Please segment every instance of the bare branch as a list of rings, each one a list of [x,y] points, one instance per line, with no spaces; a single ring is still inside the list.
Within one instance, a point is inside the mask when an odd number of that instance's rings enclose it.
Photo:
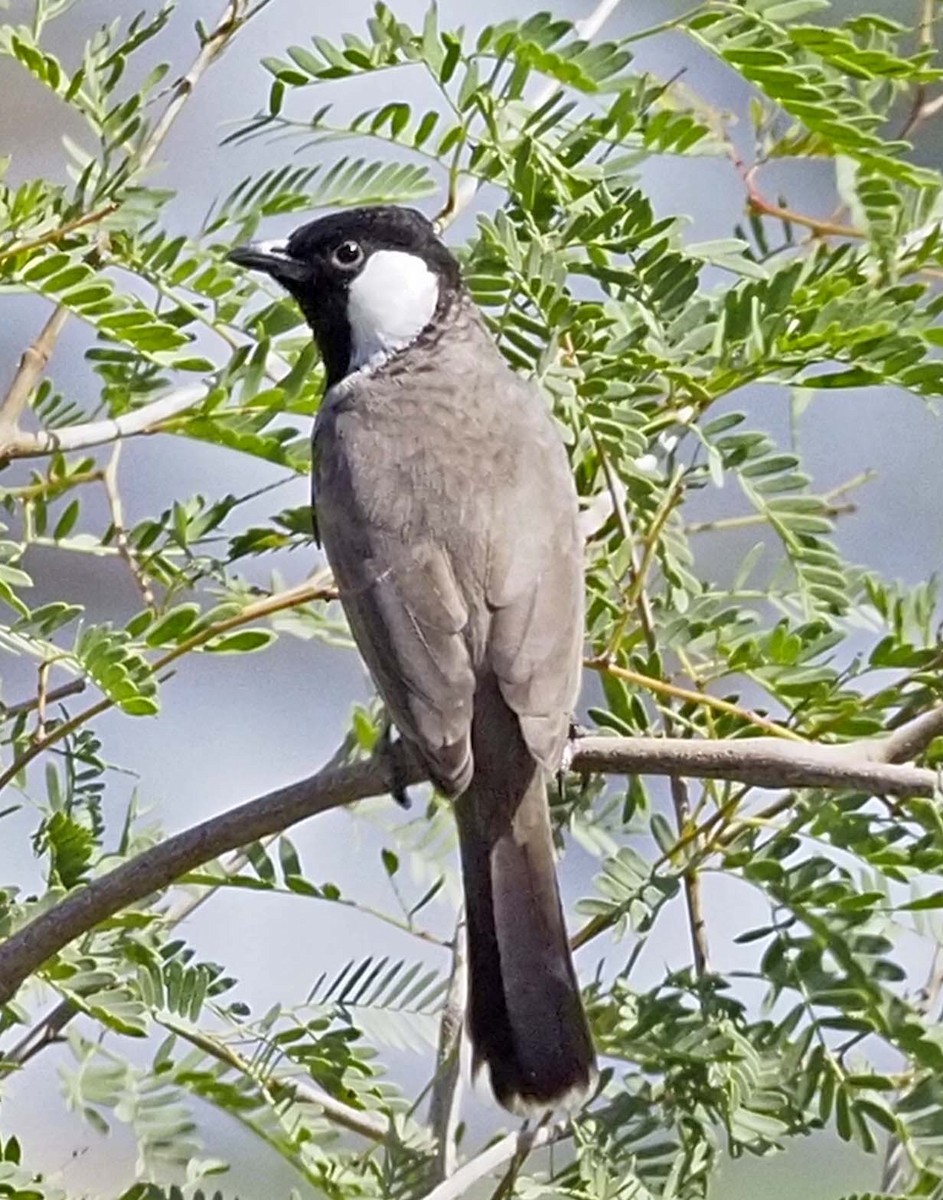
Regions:
[[[579,740],[573,758],[573,769],[583,773],[678,775],[738,781],[763,788],[838,788],[899,797],[934,794],[939,780],[935,771],[887,763],[880,757],[880,740],[870,740],[834,745],[794,742],[765,737],[745,739],[612,738],[590,737]]]
[[[424,781],[424,771],[410,758],[401,742],[381,755],[350,766],[329,765],[313,776],[255,799],[168,839],[68,895],[58,905],[40,914],[0,944],[0,1004],[8,1002],[28,976],[82,933],[125,908],[168,886],[176,879],[213,858],[270,835],[315,814],[387,792],[390,752],[404,754],[398,777],[404,787]],[[581,773],[680,775],[735,780],[767,788],[817,787],[855,790],[894,796],[934,795],[939,781],[934,771],[889,763],[873,758],[875,745],[880,753],[881,741],[872,740],[838,745],[795,743],[772,738],[696,741],[691,739],[587,737],[578,742],[572,758],[572,769]]]
[[[0,457],[6,454],[6,445],[16,440],[19,419],[35,386],[46,367],[59,336],[68,317],[68,310],[60,305],[55,308],[37,337],[23,353],[17,370],[4,398],[0,404]]]
[[[83,692],[87,685],[84,679],[76,679],[46,692],[43,698],[46,705],[52,704]],[[0,717],[6,720],[31,711],[39,707],[41,697],[35,696],[29,699],[6,706],[0,705]]]
[[[10,1000],[22,982],[46,960],[84,932],[119,911],[163,889],[183,875],[210,860],[279,831],[303,819],[371,795],[384,793],[387,763],[379,758],[345,766],[329,766],[307,779],[276,790],[167,839],[83,887],[72,890],[56,907],[43,912],[0,945],[0,1005]],[[403,764],[409,783],[420,782],[423,773],[413,764]]]
[[[103,484],[108,501],[114,538],[120,553],[126,564],[147,608],[154,609],[156,604],[154,592],[131,543],[124,523],[123,508],[118,483],[117,474],[122,444],[121,440],[116,440],[108,463],[103,473]]]
[[[889,763],[911,762],[929,746],[936,737],[943,736],[943,705],[911,720],[897,729],[876,745],[873,752],[879,756],[879,761]]]
[[[37,433],[15,433],[1,449],[6,458],[39,457],[59,452],[65,453],[117,441],[130,436],[152,433],[163,423],[198,404],[208,395],[210,388],[201,384],[176,389],[160,399],[117,417],[66,427],[56,431],[41,431]]]
[[[456,927],[453,942],[451,972],[443,1010],[440,1020],[435,1073],[429,1110],[429,1120],[435,1143],[435,1156],[433,1182],[440,1182],[450,1177],[455,1171],[456,1149],[455,1137],[458,1119],[461,1076],[461,1051],[467,984],[463,931],[460,922]]]
[[[509,1134],[478,1154],[457,1170],[454,1174],[427,1193],[422,1200],[458,1200],[466,1195],[473,1185],[500,1167],[520,1156],[569,1137],[572,1132],[572,1125],[569,1119],[543,1125],[532,1131],[524,1130],[518,1133]]]
[[[189,70],[175,85],[169,101],[138,156],[138,169],[143,170],[149,165],[205,72],[221,54],[247,18],[247,5],[245,0],[229,0],[217,25],[204,41]]]

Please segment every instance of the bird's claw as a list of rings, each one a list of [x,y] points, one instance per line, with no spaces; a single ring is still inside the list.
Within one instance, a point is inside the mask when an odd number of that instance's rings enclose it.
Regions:
[[[407,774],[403,751],[402,739],[393,740],[393,724],[388,720],[381,735],[379,750],[386,762],[389,790],[390,794],[396,803],[405,810],[409,810],[413,804],[407,788]]]

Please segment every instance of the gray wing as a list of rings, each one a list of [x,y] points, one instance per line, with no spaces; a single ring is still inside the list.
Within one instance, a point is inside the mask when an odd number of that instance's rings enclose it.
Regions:
[[[505,702],[517,715],[528,750],[551,771],[558,766],[578,686],[582,635],[582,544],[578,534],[576,497],[562,443],[537,391],[507,371],[501,396],[465,401],[480,415],[480,428],[463,462],[452,462],[450,496],[441,488],[418,500],[397,463],[410,452],[405,443],[370,430],[369,422],[325,419],[319,429],[315,477],[319,527],[353,636],[400,733],[416,743],[438,786],[454,796],[466,788],[472,773],[471,727],[477,675],[494,674]],[[459,495],[462,526],[473,536],[458,549],[461,538],[443,510]],[[412,379],[410,392],[397,396],[397,405],[419,404],[421,381]],[[434,472],[428,464],[420,477],[424,484],[442,477],[441,463]],[[423,442],[448,458],[432,432]],[[461,418],[449,413],[449,426]]]
[[[506,703],[517,715],[530,753],[550,771],[558,770],[580,684],[583,635],[583,544],[579,533],[577,497],[562,441],[536,390],[522,384],[531,394],[521,398],[526,452],[519,457],[520,468],[502,507],[496,512],[487,594],[493,612],[488,646],[489,662]]]
[[[459,794],[468,784],[472,771],[470,740],[471,714],[475,682],[464,632],[470,618],[445,552],[428,540],[400,537],[387,526],[367,522],[342,488],[317,486],[318,524],[352,635],[399,732],[418,747],[437,785],[448,794]],[[321,469],[331,472],[331,463],[322,455]]]

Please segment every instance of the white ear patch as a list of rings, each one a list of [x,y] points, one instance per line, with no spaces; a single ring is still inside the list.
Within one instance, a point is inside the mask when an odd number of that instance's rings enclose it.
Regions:
[[[371,255],[363,269],[350,285],[348,297],[348,318],[351,334],[351,353],[349,369],[353,371],[380,361],[413,342],[433,318],[439,296],[438,276],[417,256],[402,251],[378,250]]]

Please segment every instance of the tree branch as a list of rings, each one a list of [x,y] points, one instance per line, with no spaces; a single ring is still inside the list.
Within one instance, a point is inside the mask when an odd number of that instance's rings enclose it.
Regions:
[[[569,1119],[539,1126],[532,1131],[525,1130],[505,1136],[467,1162],[452,1175],[425,1195],[422,1200],[459,1200],[467,1194],[474,1184],[519,1155],[525,1156],[533,1151],[568,1137],[572,1134],[572,1124]]]
[[[18,422],[31,393],[47,365],[59,336],[69,315],[67,309],[59,305],[53,311],[37,337],[23,353],[16,373],[0,405],[0,457],[6,454],[6,444],[14,442],[18,435]]]
[[[199,52],[188,71],[175,85],[169,101],[138,155],[138,170],[146,169],[159,149],[202,76],[221,54],[229,42],[247,18],[247,0],[229,0],[216,26],[203,42]]]
[[[46,960],[84,932],[119,911],[169,886],[174,880],[210,860],[279,831],[307,817],[383,792],[387,785],[386,760],[371,759],[361,763],[328,767],[307,779],[269,793],[167,839],[84,886],[73,890],[56,907],[46,910],[0,944],[0,1003],[8,1002],[24,980]],[[409,783],[421,782],[422,774],[416,765],[403,763]]]
[[[84,214],[31,239],[13,243],[0,250],[0,262],[19,254],[33,251],[45,245],[58,243],[70,234],[81,228],[102,221],[119,209],[118,202],[111,202],[98,209]]]
[[[114,539],[120,554],[125,562],[147,608],[152,609],[156,608],[156,598],[147,576],[138,559],[134,547],[131,542],[124,522],[123,507],[118,482],[118,466],[123,442],[116,439],[108,464],[103,473],[103,483],[108,502]]]
[[[455,1138],[458,1123],[461,1076],[461,1050],[466,1002],[467,980],[463,929],[460,922],[456,925],[453,942],[451,970],[444,1006],[440,1020],[435,1073],[429,1110],[429,1121],[435,1144],[434,1174],[432,1181],[438,1183],[454,1174],[457,1148]]]
[[[401,754],[397,777],[404,787],[424,781],[424,771],[399,742],[376,757],[348,766],[329,765],[315,775],[265,795],[175,835],[84,886],[74,889],[57,905],[41,913],[0,944],[0,1004],[9,1002],[25,979],[78,936],[127,907],[141,901],[211,859],[282,830],[306,818],[389,790],[389,754]],[[775,738],[733,740],[587,737],[576,743],[571,766],[580,773],[679,775],[734,780],[765,788],[822,787],[902,797],[935,795],[939,781],[935,771],[887,762],[887,738],[831,745],[784,742]],[[928,722],[918,718],[925,733]]]
[[[57,435],[46,433],[35,435],[21,435],[18,426],[19,418],[39,377],[46,366],[69,314],[62,305],[57,305],[34,343],[24,352],[17,372],[0,407],[0,457],[20,457],[79,448],[115,439],[113,430],[107,437],[95,436],[94,440],[68,444],[80,428],[92,429],[96,426],[80,426]],[[229,0],[219,22],[203,43],[188,72],[175,85],[168,103],[138,152],[133,177],[148,167],[205,71],[218,57],[246,19],[246,0]],[[42,446],[31,450],[17,450],[21,442],[25,445]],[[100,214],[90,214],[86,221],[73,222],[72,229]],[[101,210],[100,217],[108,215],[107,211]],[[119,207],[116,201],[109,211]],[[112,425],[110,421],[95,425]]]
[[[912,719],[889,734],[875,749],[881,756],[880,761],[888,763],[898,763],[911,761],[924,751],[936,737],[943,736],[943,705]]]
[[[50,690],[45,695],[44,700],[46,705],[52,704],[83,692],[87,685],[85,679],[76,679]],[[29,699],[5,706],[0,702],[0,718],[7,720],[38,708],[40,704],[40,696],[35,696]]]
[[[65,453],[113,442],[130,436],[152,433],[164,422],[195,406],[209,394],[210,388],[201,384],[176,389],[160,399],[117,417],[65,427],[56,431],[40,431],[36,433],[14,432],[4,445],[0,439],[0,450],[6,459],[39,457],[55,453]]]

